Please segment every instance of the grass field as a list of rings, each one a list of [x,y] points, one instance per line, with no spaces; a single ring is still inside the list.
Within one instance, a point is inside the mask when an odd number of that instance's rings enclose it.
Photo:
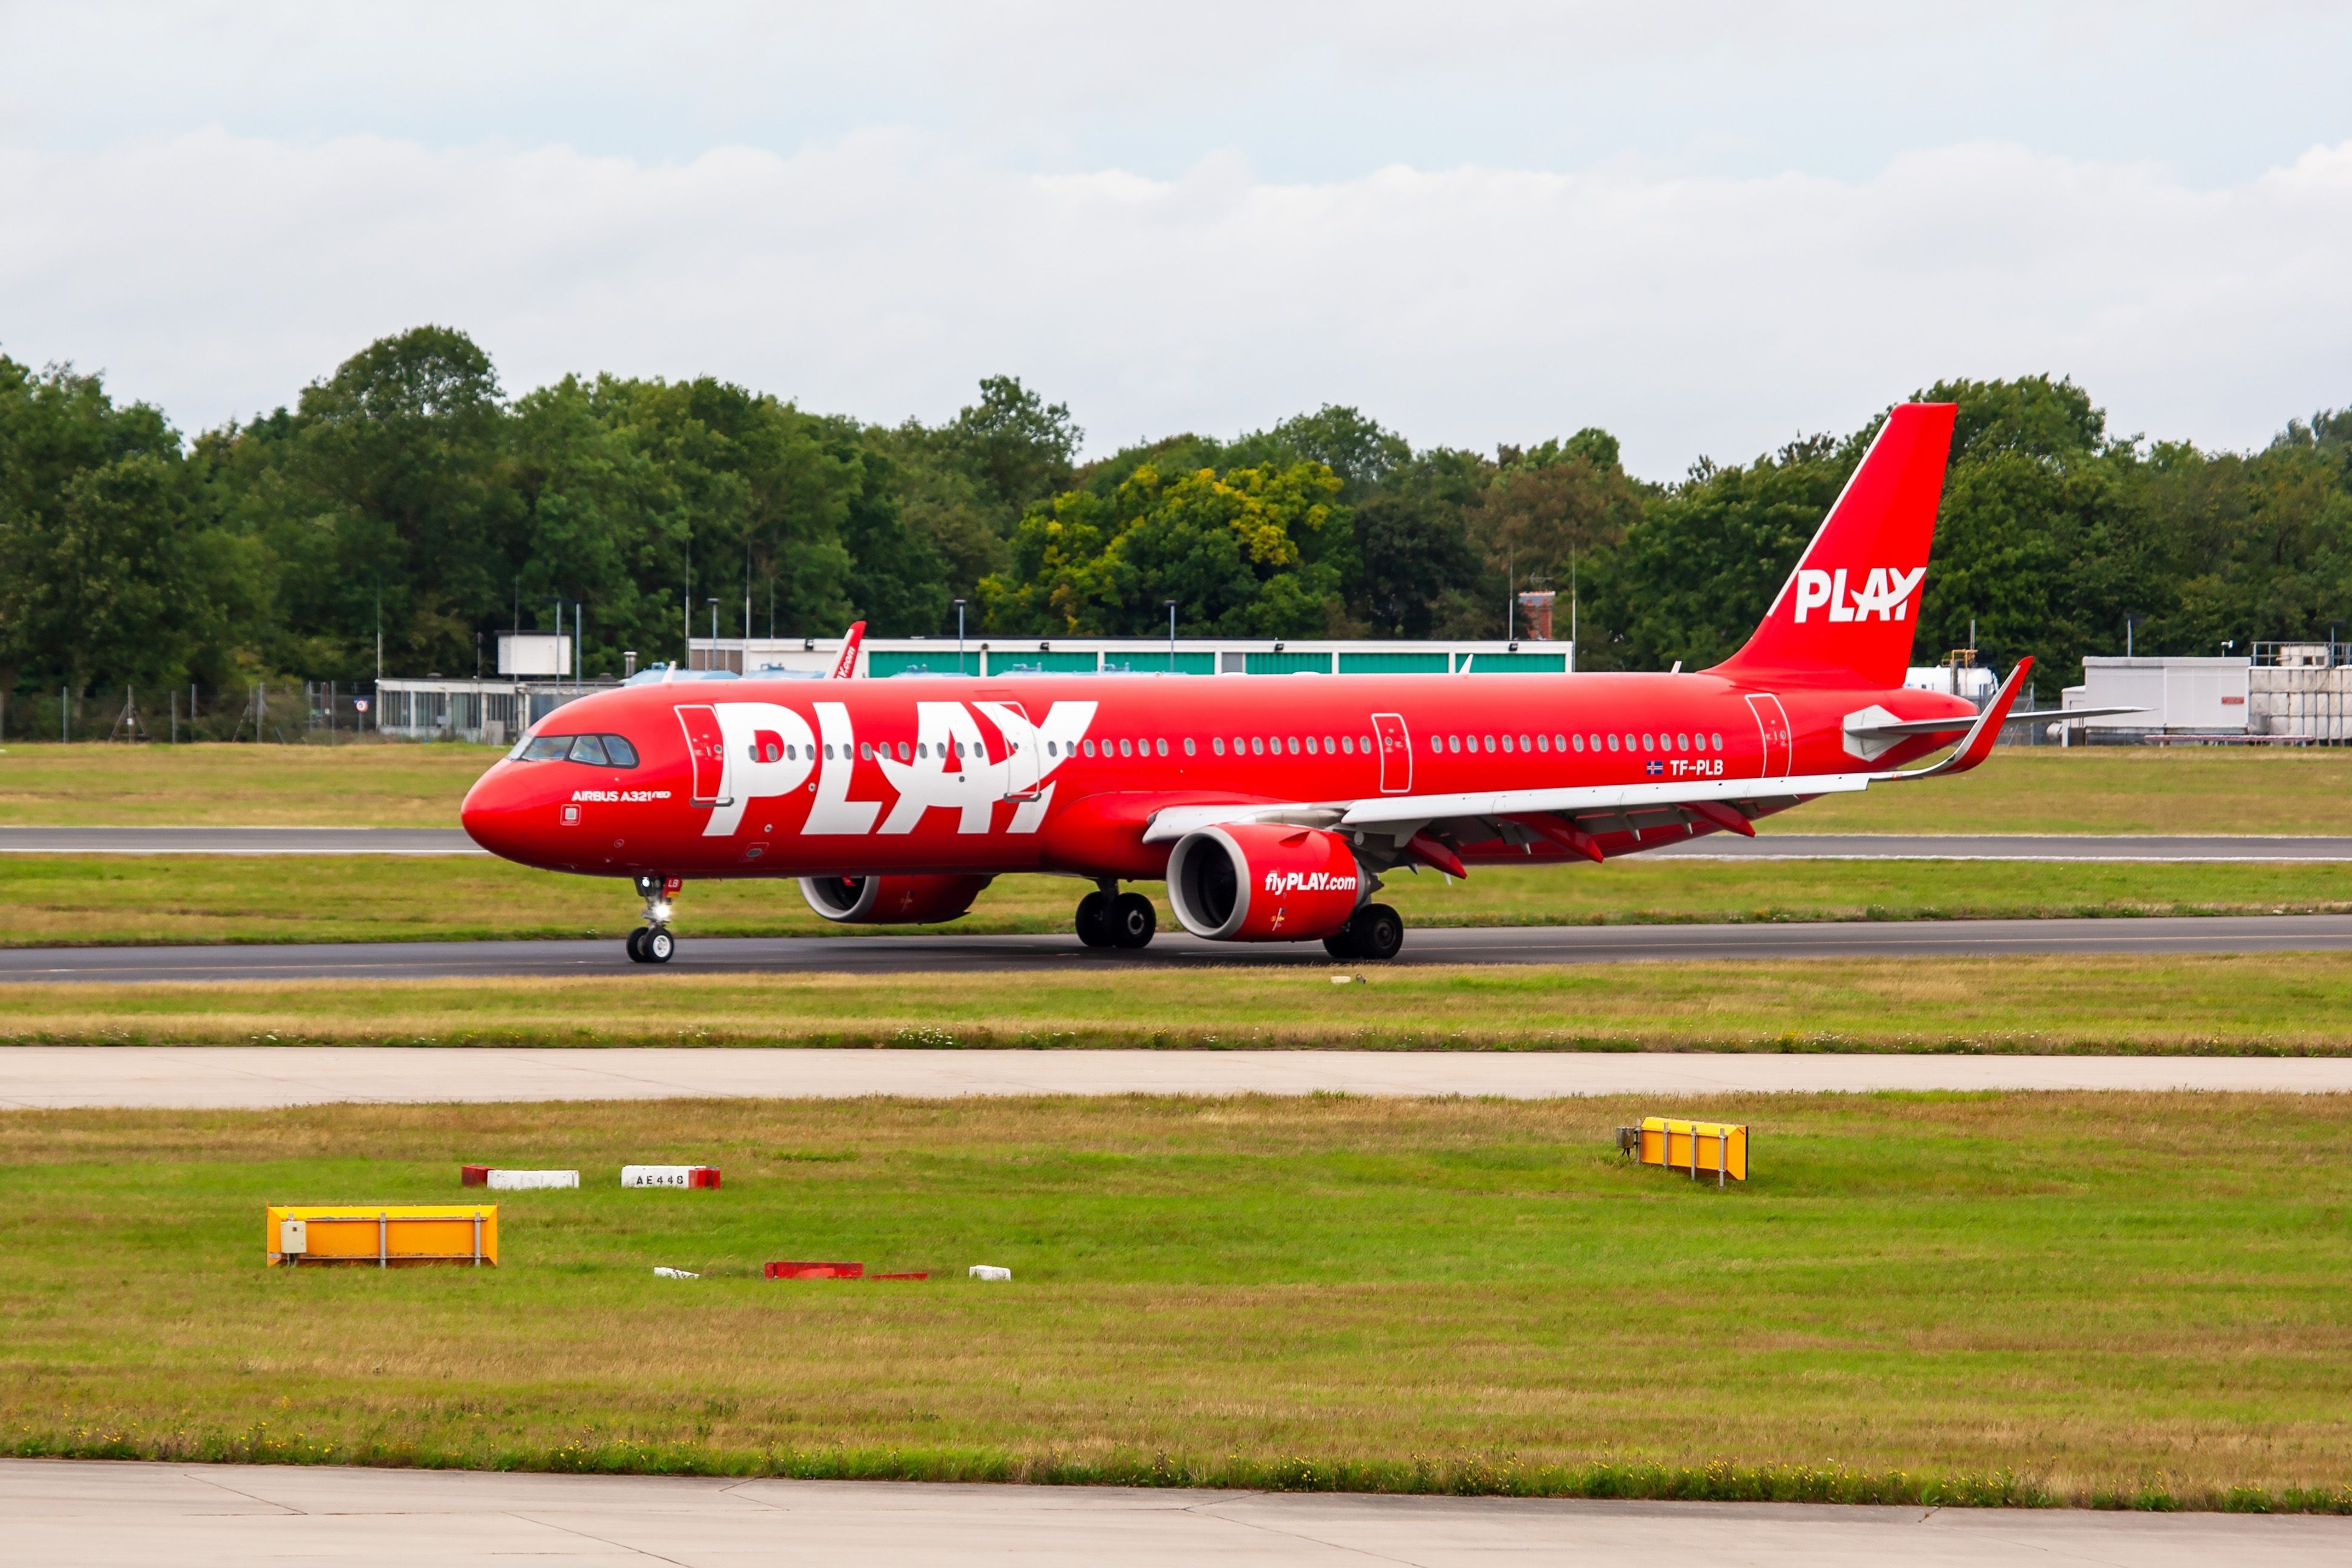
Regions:
[[[1683,1107],[1755,1127],[1756,1180],[1725,1192],[1617,1159],[1610,1129],[1658,1103],[1244,1099],[346,1108],[263,1113],[14,1112],[0,1122],[0,1451],[515,1467],[1903,1500],[2352,1508],[2352,1272],[2345,1268],[2352,1110],[2344,1098],[2173,1095],[1752,1098]],[[495,1270],[265,1270],[266,1202],[457,1202],[460,1161],[582,1168],[583,1191],[499,1194],[504,1266]],[[772,1258],[843,1258],[934,1273],[929,1282],[763,1282]],[[616,1165],[653,1158],[709,1160],[726,1172],[719,1192],[621,1192]],[[1010,1267],[1010,1286],[966,1281],[974,1262]],[[654,1264],[701,1270],[695,1282],[654,1279]]]
[[[34,744],[17,742],[0,750],[0,825],[100,826],[289,826],[457,827],[463,794],[504,751],[457,743],[369,743],[337,746]]]
[[[1412,926],[2298,912],[2352,910],[2352,865],[2319,863],[2080,863],[1949,861],[1647,861],[1636,858],[1593,866],[1481,868],[1452,885],[1434,874],[1394,876],[1381,893]],[[622,936],[639,921],[640,902],[623,881],[542,873],[481,857],[230,857],[0,854],[0,900],[11,911],[0,945]],[[683,936],[866,934],[908,928],[839,926],[814,917],[792,881],[690,882],[677,906]],[[992,884],[968,916],[945,929],[966,932],[1067,931],[1083,883],[1066,878],[1014,876]],[[1178,930],[1155,883],[1161,930]]]
[[[645,971],[623,964],[594,977],[352,983],[9,984],[0,1042],[100,1044],[248,1043],[997,1047],[1026,1047],[1849,1050],[2336,1055],[2352,1050],[2352,964],[2334,953],[2229,956],[1873,960],[1370,969],[1343,986],[1324,967],[1139,970],[1087,962],[1003,973],[709,975]]]
[[[2250,834],[2352,835],[2352,752],[2103,748],[2003,749],[1972,774],[1917,786],[1875,787],[1860,797],[1829,798],[1767,821],[1766,832]],[[310,746],[18,744],[0,750],[0,824],[76,826],[120,825],[455,826],[466,787],[501,753],[492,749],[451,743]]]

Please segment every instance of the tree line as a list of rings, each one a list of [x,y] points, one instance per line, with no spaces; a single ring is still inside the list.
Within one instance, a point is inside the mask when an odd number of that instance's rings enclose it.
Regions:
[[[548,628],[584,606],[583,668],[678,657],[688,608],[700,635],[830,635],[863,617],[876,635],[952,635],[960,599],[973,636],[1164,635],[1171,599],[1182,636],[1500,637],[1514,589],[1555,589],[1584,668],[1699,668],[1732,651],[1761,615],[1877,428],[1804,437],[1739,465],[1700,459],[1673,484],[1628,476],[1612,437],[1592,428],[1528,447],[1419,449],[1352,408],[1329,405],[1230,441],[1180,434],[1080,464],[1081,432],[1067,408],[1002,376],[945,424],[866,425],[719,381],[571,377],[509,398],[486,353],[459,331],[426,326],[371,344],[276,412],[185,437],[150,405],[115,402],[98,376],[0,358],[0,692],[299,679],[360,683],[374,675],[490,669],[499,630]],[[1993,664],[2032,653],[2061,681],[2077,680],[2084,654],[2120,650],[2128,619],[2141,652],[2213,654],[2263,638],[2320,639],[2352,623],[2352,412],[2292,421],[2259,452],[2221,452],[2114,434],[2088,394],[2068,379],[1943,382],[1917,395],[1961,405],[1916,658],[1974,643]]]

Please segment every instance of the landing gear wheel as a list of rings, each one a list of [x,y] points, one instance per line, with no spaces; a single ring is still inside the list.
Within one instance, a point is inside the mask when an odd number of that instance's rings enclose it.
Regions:
[[[1141,949],[1150,943],[1156,931],[1156,911],[1150,900],[1141,894],[1129,892],[1118,896],[1111,906],[1111,933],[1115,945],[1123,949]]]
[[[1403,928],[1401,918],[1391,907],[1375,903],[1360,907],[1352,917],[1345,933],[1354,956],[1383,963],[1394,958],[1401,949],[1403,938]]]
[[[1114,934],[1110,924],[1112,896],[1097,889],[1083,897],[1076,907],[1076,931],[1080,941],[1089,948],[1106,948],[1114,945]]]
[[[1352,937],[1347,928],[1322,938],[1322,942],[1327,952],[1335,959],[1345,961],[1358,956]]]
[[[654,928],[645,932],[639,946],[642,961],[652,963],[666,963],[671,960],[676,949],[676,939],[667,929]]]
[[[630,932],[626,941],[626,951],[630,961],[642,963],[646,962],[642,948],[642,940],[648,933],[645,928],[636,928]]]

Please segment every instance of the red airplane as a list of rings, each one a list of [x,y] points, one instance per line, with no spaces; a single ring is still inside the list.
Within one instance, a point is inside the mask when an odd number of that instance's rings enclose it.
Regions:
[[[1154,904],[1121,882],[1163,880],[1175,916],[1196,937],[1232,942],[1322,941],[1335,957],[1383,960],[1400,951],[1402,921],[1374,896],[1385,873],[1425,866],[1456,878],[1479,862],[1601,860],[1720,831],[1753,836],[1752,820],[1822,795],[1959,773],[1985,760],[2032,665],[2021,658],[1990,707],[1903,687],[1956,411],[1950,404],[1896,406],[1759,627],[1737,655],[1706,672],[1210,678],[1155,674],[851,679],[859,625],[829,680],[655,671],[554,710],[475,784],[462,806],[465,829],[488,851],[536,868],[635,879],[647,921],[626,942],[635,961],[671,959],[673,901],[688,879],[795,878],[817,914],[850,923],[933,923],[959,917],[997,874],[1057,872],[1096,884],[1076,905],[1076,933],[1088,946],[1141,948],[1154,936]],[[1958,738],[1951,756],[1925,769],[1897,767]]]

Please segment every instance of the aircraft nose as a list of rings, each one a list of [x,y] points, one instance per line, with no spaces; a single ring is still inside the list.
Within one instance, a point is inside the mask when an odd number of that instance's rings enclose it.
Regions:
[[[520,858],[530,791],[524,780],[518,777],[512,764],[501,762],[478,779],[467,793],[460,808],[461,825],[469,837],[486,850],[507,858]]]

